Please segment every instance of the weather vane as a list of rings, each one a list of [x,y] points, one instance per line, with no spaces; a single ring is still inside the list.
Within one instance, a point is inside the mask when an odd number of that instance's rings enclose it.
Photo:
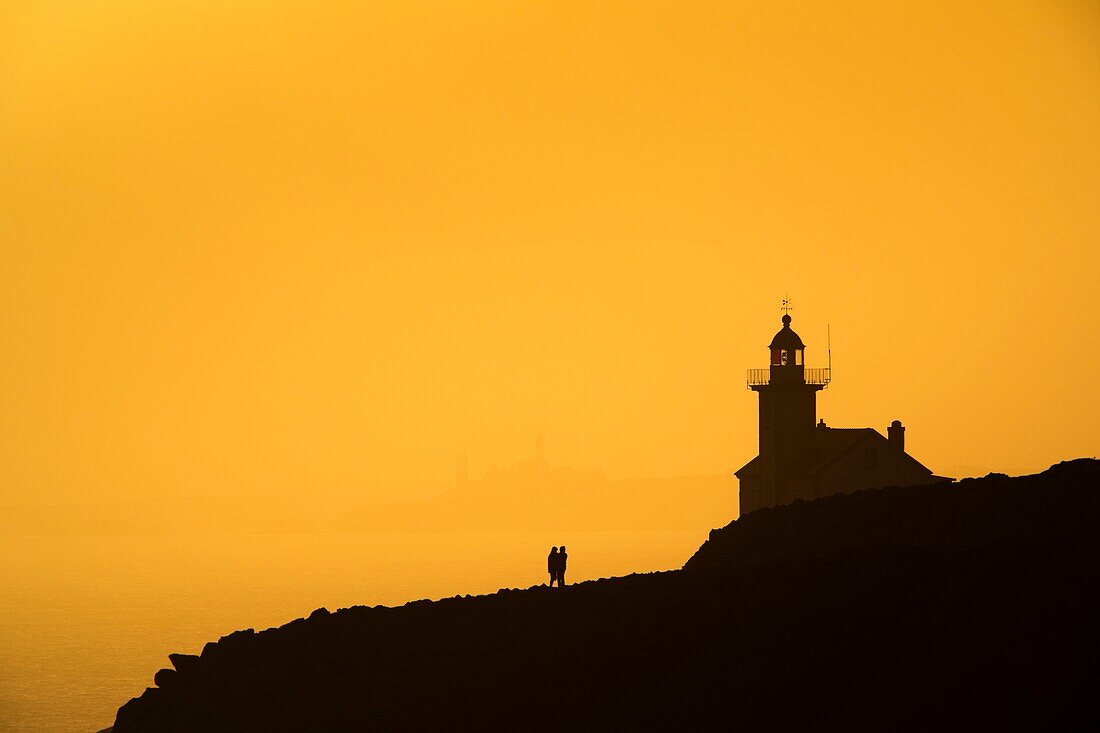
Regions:
[[[781,311],[782,309],[787,316],[789,313],[793,308],[792,303],[788,296],[782,299]]]

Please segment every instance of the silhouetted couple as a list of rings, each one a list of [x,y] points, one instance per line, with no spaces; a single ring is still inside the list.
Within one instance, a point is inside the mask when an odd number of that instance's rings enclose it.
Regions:
[[[550,577],[550,587],[553,587],[555,580],[560,588],[565,585],[565,574],[568,555],[567,555],[565,546],[561,546],[560,551],[558,547],[552,547],[551,551],[548,557],[548,570]]]

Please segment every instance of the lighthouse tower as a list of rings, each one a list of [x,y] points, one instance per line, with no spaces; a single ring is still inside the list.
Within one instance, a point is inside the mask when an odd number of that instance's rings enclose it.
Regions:
[[[816,393],[827,386],[829,379],[828,369],[805,369],[804,342],[791,327],[791,316],[786,312],[782,317],[782,327],[769,344],[770,368],[749,370],[748,385],[759,397],[759,456],[754,478],[741,492],[741,514],[761,507],[788,503],[805,494],[805,463],[813,451],[816,417]]]

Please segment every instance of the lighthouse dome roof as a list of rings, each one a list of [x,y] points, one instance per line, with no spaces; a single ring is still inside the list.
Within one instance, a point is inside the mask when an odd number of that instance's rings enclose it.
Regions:
[[[782,318],[783,327],[773,338],[769,346],[772,349],[784,349],[788,350],[801,349],[805,348],[803,343],[799,336],[790,328],[791,318],[789,314],[785,314]]]

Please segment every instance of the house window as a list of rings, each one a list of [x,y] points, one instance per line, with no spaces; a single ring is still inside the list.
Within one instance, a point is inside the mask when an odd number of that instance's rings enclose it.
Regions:
[[[782,353],[780,349],[773,348],[771,351],[771,365],[775,366],[780,365],[784,362],[781,361],[781,353]]]
[[[789,352],[786,350],[781,350],[781,365],[785,366],[788,364]]]
[[[803,349],[797,349],[794,351],[795,357],[795,365],[799,366],[803,365]]]

